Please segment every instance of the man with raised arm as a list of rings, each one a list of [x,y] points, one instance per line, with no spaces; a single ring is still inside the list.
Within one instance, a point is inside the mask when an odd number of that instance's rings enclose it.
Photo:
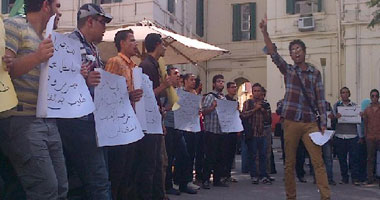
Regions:
[[[271,56],[273,62],[284,76],[286,88],[282,112],[282,116],[284,119],[284,129],[285,151],[286,158],[285,163],[285,180],[286,198],[289,200],[296,200],[296,185],[294,173],[297,147],[301,139],[309,153],[316,175],[316,182],[319,189],[322,200],[329,200],[331,194],[327,179],[326,170],[322,158],[321,147],[314,144],[309,136],[310,133],[319,131],[323,134],[326,129],[326,107],[323,84],[321,74],[315,67],[310,64],[305,62],[306,48],[305,44],[300,40],[295,40],[289,43],[289,49],[290,55],[295,65],[288,64],[278,53],[276,47],[272,42],[267,31],[267,20],[263,19],[260,24],[260,28],[264,37],[267,50],[267,54]],[[317,116],[317,110],[321,116],[319,121]]]

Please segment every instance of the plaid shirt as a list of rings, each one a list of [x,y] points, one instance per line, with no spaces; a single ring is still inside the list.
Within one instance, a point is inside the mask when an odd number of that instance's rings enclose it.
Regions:
[[[294,66],[289,64],[276,52],[271,55],[272,61],[276,64],[280,71],[284,76],[285,81],[286,89],[281,116],[288,120],[304,122],[316,122],[316,117],[313,111],[306,100],[302,91],[297,74],[300,78],[305,88],[307,94],[311,102],[310,102],[313,107],[318,109],[321,119],[321,126],[326,128],[326,104],[324,92],[324,89],[320,72],[314,67],[311,64],[307,63],[308,67],[307,70],[303,71],[298,66]]]
[[[219,122],[218,116],[216,110],[215,110],[210,113],[206,115],[204,115],[204,119],[205,131],[211,132],[216,134],[220,134],[222,133],[221,128]],[[208,108],[211,107],[213,101],[217,99],[214,95],[214,94],[218,96],[219,97],[218,99],[225,99],[225,98],[222,93],[218,93],[218,92],[214,90],[209,93],[214,93],[206,95],[202,103],[202,109]]]
[[[265,122],[270,120],[271,114],[267,109],[263,112],[260,110],[255,111],[254,113],[250,113],[258,102],[253,100],[254,99],[249,99],[243,103],[243,110],[241,116],[244,118],[248,118],[250,125],[251,123],[252,131],[251,129],[252,136],[257,137],[261,137],[265,136],[264,127]]]

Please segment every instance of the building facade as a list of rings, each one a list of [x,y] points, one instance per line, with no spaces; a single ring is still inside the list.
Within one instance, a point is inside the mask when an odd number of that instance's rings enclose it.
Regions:
[[[282,98],[284,94],[284,84],[283,77],[268,56],[264,55],[262,49],[264,45],[263,38],[258,26],[259,22],[267,13],[269,33],[276,44],[280,53],[288,62],[292,62],[289,55],[288,46],[289,42],[295,39],[301,39],[307,44],[307,61],[315,66],[321,71],[325,85],[327,101],[334,102],[339,98],[339,88],[346,86],[351,89],[351,99],[357,102],[369,96],[369,90],[380,87],[380,58],[375,54],[380,51],[380,42],[379,25],[372,29],[367,28],[373,10],[369,9],[367,5],[368,0],[202,0],[61,0],[61,11],[63,15],[59,23],[60,31],[72,31],[76,25],[76,14],[80,6],[86,3],[100,3],[104,9],[114,17],[108,28],[114,28],[132,25],[145,19],[151,21],[160,26],[189,37],[199,39],[230,51],[231,52],[206,62],[200,63],[196,66],[190,64],[178,66],[183,73],[191,72],[201,77],[205,92],[212,90],[212,77],[217,74],[224,74],[226,82],[235,81],[240,86],[239,93],[244,99],[249,97],[249,90],[245,82],[260,83],[268,89],[267,97],[272,105]],[[2,0],[1,9],[3,14],[8,12],[15,0]]]

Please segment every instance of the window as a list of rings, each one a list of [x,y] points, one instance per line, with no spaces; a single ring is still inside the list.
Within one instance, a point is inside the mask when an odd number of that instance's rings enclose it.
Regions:
[[[175,1],[177,0],[168,0],[168,11],[173,14],[175,13]]]
[[[251,40],[255,40],[256,38],[256,3],[248,3],[244,4],[234,4],[233,7],[233,41]]]
[[[15,2],[15,0],[2,0],[2,4],[1,6],[2,10],[2,14],[6,14],[9,13],[13,6]]]
[[[106,4],[113,3],[122,2],[122,0],[93,0],[93,4],[94,3],[99,5],[100,4]]]
[[[287,0],[286,6],[286,10],[288,14],[308,14],[316,12],[321,12],[322,10],[322,0]]]
[[[204,35],[204,0],[197,0],[196,5],[196,34],[201,37],[205,36]]]

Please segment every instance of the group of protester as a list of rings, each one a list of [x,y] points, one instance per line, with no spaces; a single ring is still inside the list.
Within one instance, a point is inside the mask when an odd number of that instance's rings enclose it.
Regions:
[[[173,104],[167,94],[167,89],[171,87],[200,96],[202,85],[193,73],[180,76],[178,68],[167,66],[166,75],[160,69],[159,59],[165,55],[166,48],[159,34],[147,34],[144,43],[147,53],[139,65],[152,83],[156,100],[162,114],[164,134],[156,134],[145,132],[142,139],[131,144],[107,147],[97,147],[95,123],[93,114],[76,119],[58,119],[36,118],[36,109],[41,65],[54,55],[54,46],[50,36],[44,39],[43,34],[50,17],[56,14],[60,16],[59,9],[61,5],[59,0],[25,0],[26,17],[12,17],[4,20],[6,35],[6,52],[3,58],[18,96],[19,104],[15,108],[0,113],[0,141],[1,155],[0,172],[5,184],[3,199],[29,199],[33,200],[62,199],[78,196],[83,199],[128,199],[159,200],[168,199],[166,194],[197,193],[198,188],[211,189],[211,179],[213,187],[228,187],[228,182],[238,182],[231,174],[239,132],[222,132],[217,113],[217,100],[236,101],[237,85],[233,82],[227,82],[227,95],[222,94],[225,84],[223,75],[215,75],[212,80],[213,90],[203,96],[199,112],[202,131],[198,133],[175,129],[174,122]],[[269,54],[284,76],[286,84],[286,92],[281,113],[283,120],[285,147],[285,183],[287,199],[296,199],[296,190],[294,176],[297,149],[300,139],[308,151],[316,174],[316,181],[323,199],[330,199],[330,190],[320,147],[312,143],[307,133],[326,130],[326,116],[321,113],[319,127],[316,122],[319,118],[313,112],[326,113],[326,104],[320,72],[305,61],[306,46],[301,40],[290,42],[289,50],[295,65],[290,65],[279,55],[266,30],[266,23],[264,19],[260,24]],[[135,88],[133,80],[133,69],[137,67],[131,58],[138,53],[137,44],[132,30],[122,30],[116,33],[114,40],[118,53],[104,64],[95,45],[102,40],[106,25],[113,19],[97,4],[84,4],[79,9],[77,16],[77,28],[68,36],[81,43],[82,75],[93,98],[94,88],[100,83],[101,77],[100,73],[93,69],[100,68],[111,73],[125,77],[130,100],[132,107],[143,97],[144,90]],[[265,88],[257,83],[252,86],[252,98],[246,101],[240,114],[244,128],[244,142],[248,149],[248,165],[253,184],[271,184],[274,179],[268,175],[273,171],[270,162],[273,158],[271,147],[271,107],[265,99]],[[374,89],[371,93],[371,105],[365,110],[363,115],[368,157],[368,182],[374,181],[373,164],[376,141],[380,140],[378,134],[378,91]],[[353,136],[358,133],[351,126],[338,123],[336,127],[336,137],[342,151],[338,155],[342,167],[348,153],[357,142],[363,140]],[[347,88],[342,88],[341,93],[343,100],[333,107],[354,105],[347,97],[343,97]],[[348,182],[347,165],[342,172],[342,181]],[[333,119],[341,116],[334,110],[329,117]],[[357,180],[352,170],[357,168],[350,166],[352,179]],[[195,173],[195,185],[193,181],[194,167]],[[310,95],[311,102],[305,94]]]
[[[1,161],[1,175],[5,185],[3,199],[64,199],[79,195],[83,199],[165,199],[167,194],[179,194],[183,192],[194,194],[199,187],[193,184],[193,168],[195,160],[197,168],[196,176],[204,189],[210,189],[211,174],[213,174],[213,187],[228,187],[227,181],[236,182],[231,173],[236,147],[237,133],[222,133],[216,111],[216,99],[225,99],[236,101],[237,85],[231,81],[227,85],[228,94],[224,96],[222,92],[225,86],[223,75],[216,75],[213,79],[213,91],[203,97],[200,112],[200,120],[205,128],[203,133],[188,132],[174,129],[172,108],[165,90],[172,87],[194,94],[200,94],[201,84],[192,73],[181,76],[175,67],[168,67],[166,77],[160,70],[159,58],[164,56],[166,48],[159,34],[147,34],[144,43],[147,53],[139,66],[152,82],[154,93],[164,119],[164,135],[145,132],[142,139],[131,144],[107,147],[97,147],[95,124],[93,113],[80,118],[64,119],[38,118],[36,112],[40,72],[42,65],[54,55],[54,46],[51,36],[44,38],[43,34],[50,18],[53,14],[62,15],[59,11],[61,4],[59,0],[25,0],[25,16],[10,17],[4,20],[6,39],[5,54],[2,58],[11,77],[19,102],[16,107],[0,113]],[[77,28],[68,37],[81,43],[80,51],[82,63],[80,72],[86,81],[90,93],[94,98],[94,89],[101,81],[101,73],[93,69],[100,68],[111,73],[125,77],[132,108],[143,96],[144,90],[134,88],[133,69],[138,66],[130,59],[138,53],[137,44],[132,30],[123,30],[116,33],[114,40],[118,53],[104,64],[99,56],[99,52],[95,44],[101,41],[107,24],[113,19],[97,4],[83,4],[77,14]],[[262,86],[257,84],[252,108],[244,108],[242,116],[263,124],[253,128],[252,138],[261,138],[269,132],[264,130],[264,122],[270,125],[270,109],[262,106]],[[265,172],[261,172],[267,158],[260,153],[260,177],[264,183],[270,183]],[[252,139],[251,151],[266,151],[265,146]],[[255,167],[252,167],[252,176],[256,178]],[[178,185],[178,189],[174,189],[173,184]]]

